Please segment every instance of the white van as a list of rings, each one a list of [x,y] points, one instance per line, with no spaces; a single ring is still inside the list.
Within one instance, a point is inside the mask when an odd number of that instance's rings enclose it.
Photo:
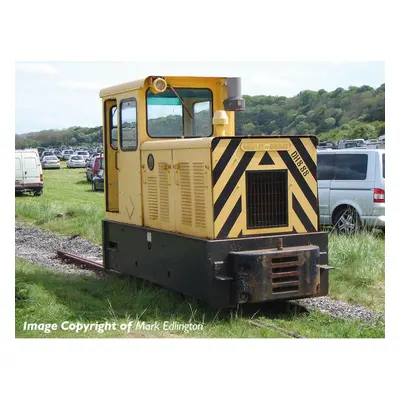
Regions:
[[[15,194],[21,194],[25,192],[33,192],[34,195],[41,195],[43,192],[43,176],[41,164],[38,152],[36,149],[27,149],[25,150],[15,150]]]
[[[385,225],[385,150],[379,149],[356,149],[349,149],[326,151],[317,151],[317,162],[318,190],[320,210],[320,221],[322,225],[334,225],[340,233],[353,233],[362,226],[384,229]]]

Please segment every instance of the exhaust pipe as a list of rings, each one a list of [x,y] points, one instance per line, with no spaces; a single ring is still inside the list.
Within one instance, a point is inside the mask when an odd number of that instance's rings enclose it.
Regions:
[[[245,111],[245,101],[242,97],[241,90],[241,78],[235,77],[227,78],[228,98],[224,100],[224,109],[227,111]]]

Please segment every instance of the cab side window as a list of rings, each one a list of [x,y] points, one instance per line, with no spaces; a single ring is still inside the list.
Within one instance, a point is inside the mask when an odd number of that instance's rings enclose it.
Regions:
[[[122,150],[128,151],[137,149],[137,108],[136,99],[132,98],[133,99],[123,100],[120,105],[120,146]]]
[[[111,137],[110,140],[110,144],[113,149],[117,149],[118,147],[118,138],[117,117],[117,106],[114,106],[110,108],[110,125],[111,123],[110,130]]]

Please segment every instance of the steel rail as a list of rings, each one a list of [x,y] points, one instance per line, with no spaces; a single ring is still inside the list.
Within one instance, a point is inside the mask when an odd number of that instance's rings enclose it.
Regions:
[[[287,336],[293,337],[296,338],[307,338],[295,332],[288,331],[278,326],[264,321],[258,320],[249,320],[248,322],[251,324],[261,328],[266,327],[270,328]]]
[[[62,251],[58,250],[60,251],[57,251],[57,256],[62,259],[73,262],[75,264],[83,266],[87,268],[87,269],[91,269],[97,272],[104,272],[104,268],[102,263],[100,263],[69,253]]]

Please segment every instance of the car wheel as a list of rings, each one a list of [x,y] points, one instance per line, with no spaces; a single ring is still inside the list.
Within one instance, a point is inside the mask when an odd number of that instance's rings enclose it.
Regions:
[[[351,235],[356,233],[360,228],[361,224],[360,219],[356,210],[352,207],[348,207],[343,209],[336,213],[334,220],[334,224],[336,229],[338,233],[343,234]]]
[[[92,190],[94,193],[97,189],[96,188],[95,182],[92,181]]]
[[[42,189],[38,191],[36,191],[34,192],[34,196],[41,196],[43,193],[43,189]]]

